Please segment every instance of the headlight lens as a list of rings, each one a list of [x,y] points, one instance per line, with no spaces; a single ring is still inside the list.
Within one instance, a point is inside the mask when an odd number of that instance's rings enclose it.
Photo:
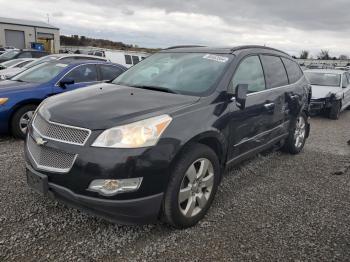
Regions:
[[[2,80],[6,80],[8,78],[4,75],[0,75],[0,79]]]
[[[168,115],[163,115],[154,117],[129,124],[122,126],[112,128],[105,131],[96,139],[92,146],[96,147],[119,148],[136,148],[154,146],[158,141],[160,137],[165,130],[171,122],[172,118]]]
[[[7,98],[0,98],[0,105],[4,105],[9,99]]]

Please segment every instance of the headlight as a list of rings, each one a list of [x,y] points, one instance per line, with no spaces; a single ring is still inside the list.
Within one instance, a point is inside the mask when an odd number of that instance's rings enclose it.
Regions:
[[[4,75],[0,75],[0,79],[2,80],[6,80],[8,78]]]
[[[136,148],[154,146],[158,141],[160,137],[172,120],[171,116],[165,115],[154,117],[122,126],[112,128],[105,131],[96,139],[92,146],[96,147],[119,148]]]
[[[4,105],[9,99],[7,98],[0,98],[0,105]]]

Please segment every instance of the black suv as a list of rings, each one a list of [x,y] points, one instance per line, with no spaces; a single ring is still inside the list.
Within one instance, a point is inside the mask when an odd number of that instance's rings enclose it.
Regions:
[[[155,54],[131,68],[110,83],[100,84],[52,97],[44,101],[38,109],[30,125],[25,147],[27,164],[27,181],[31,187],[44,194],[118,223],[151,223],[158,219],[163,219],[168,223],[178,228],[193,226],[204,216],[210,207],[225,169],[228,165],[237,163],[272,146],[279,145],[285,150],[293,154],[300,153],[309,134],[308,111],[311,94],[310,87],[299,66],[289,55],[274,49],[258,46],[245,46],[233,48],[215,48],[197,47],[171,48]]]

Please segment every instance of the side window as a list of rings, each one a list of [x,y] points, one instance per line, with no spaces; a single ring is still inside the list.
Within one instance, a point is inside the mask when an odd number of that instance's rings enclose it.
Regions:
[[[349,84],[348,79],[346,75],[348,73],[343,73],[342,76],[342,85],[343,87],[347,87]]]
[[[23,53],[19,54],[17,58],[32,58],[32,54],[29,52],[21,52]]]
[[[138,56],[132,56],[132,60],[134,65],[140,62],[140,60]]]
[[[100,65],[101,79],[103,81],[107,81],[112,80],[119,76],[119,75],[125,71],[116,66]]]
[[[92,82],[97,81],[97,74],[96,67],[97,66],[89,64],[91,65],[85,65],[79,66],[66,75],[65,78],[70,78],[74,79],[75,83],[88,82]]]
[[[126,64],[131,65],[132,65],[132,60],[130,55],[125,55],[125,60]]]
[[[265,80],[263,71],[262,66],[260,60],[258,56],[249,56],[251,57],[246,58],[241,62],[236,71],[231,83],[231,87],[234,91],[235,90],[237,85],[242,84],[248,84],[248,92],[251,93],[260,91],[265,90]]]
[[[286,71],[280,57],[274,56],[262,55],[261,58],[265,74],[266,80],[267,88],[274,88],[286,85],[288,85],[288,79]]]
[[[47,53],[41,52],[32,52],[31,54],[33,58],[39,58],[44,56],[48,54]]]
[[[286,58],[282,58],[282,60],[284,64],[287,71],[288,76],[289,80],[289,83],[292,84],[296,82],[302,78],[303,74],[298,64],[295,62],[291,60]]]
[[[350,75],[347,71],[345,74],[347,79],[347,83],[350,84]]]

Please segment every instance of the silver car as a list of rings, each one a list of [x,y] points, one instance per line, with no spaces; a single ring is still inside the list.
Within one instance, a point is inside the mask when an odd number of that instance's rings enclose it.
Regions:
[[[75,61],[80,61],[78,60],[85,61],[89,60],[109,62],[109,59],[102,57],[80,54],[55,54],[46,56],[31,62],[20,68],[19,67],[8,69],[10,70],[0,70],[0,80],[3,80],[8,79],[17,74],[27,69],[35,66],[42,63],[47,62],[58,60],[59,60],[65,63]]]
[[[342,70],[318,69],[316,70],[307,70],[303,72],[309,81],[312,87],[312,98],[310,106],[310,112],[314,115],[318,113],[323,113],[327,114],[330,119],[338,119],[341,112],[346,109],[350,107],[350,73]]]

